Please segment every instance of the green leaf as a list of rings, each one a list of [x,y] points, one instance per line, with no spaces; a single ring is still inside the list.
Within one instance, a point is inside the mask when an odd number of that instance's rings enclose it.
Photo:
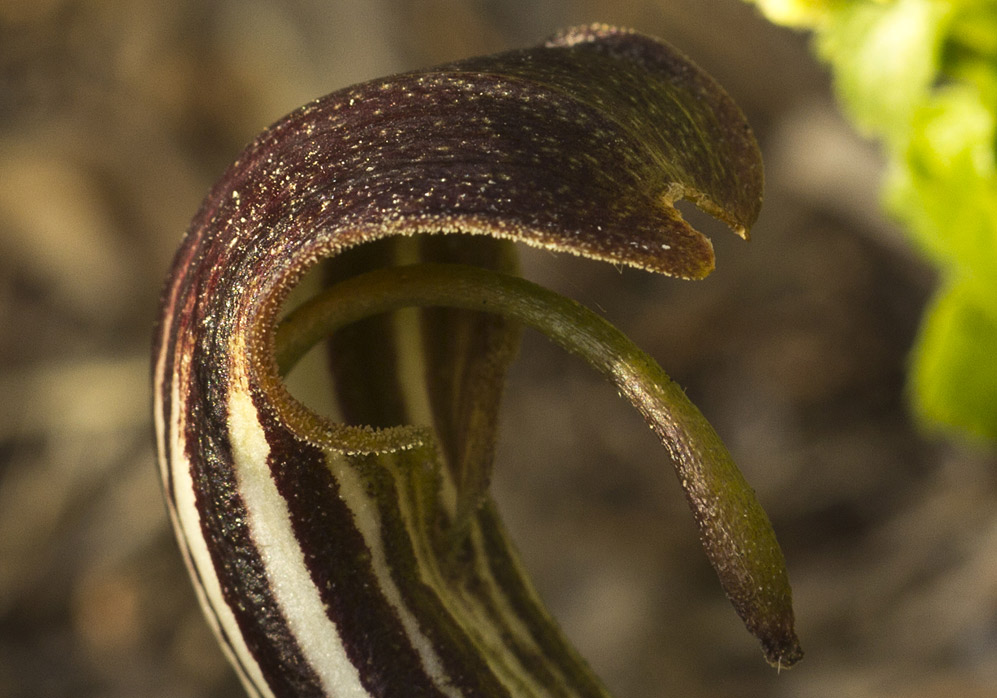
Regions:
[[[836,92],[857,125],[864,131],[885,139],[892,146],[903,146],[911,116],[929,93],[938,70],[940,47],[951,11],[950,3],[933,0],[899,0],[886,3],[854,2],[843,5],[823,24],[816,38],[816,49],[820,56],[832,65]]]
[[[997,404],[997,393],[990,392],[990,401],[965,380],[966,368],[980,358],[979,348],[997,345],[997,335],[987,336],[997,312],[997,22],[997,5],[990,0],[858,0],[820,4],[820,11],[803,19],[815,32],[817,53],[831,65],[838,97],[861,131],[882,140],[889,163],[883,204],[907,229],[914,245],[940,269],[944,288],[925,316],[909,386],[917,413],[936,425],[997,439],[997,432],[988,416]],[[949,387],[942,385],[947,378],[956,382]],[[782,18],[770,11],[769,16],[778,21]],[[799,11],[801,3],[789,3]]]
[[[993,153],[997,113],[983,101],[979,91],[970,85],[955,85],[940,90],[916,110],[912,120],[911,137],[903,159],[893,165],[885,189],[886,208],[906,223],[914,241],[927,256],[949,274],[992,286],[997,278],[997,172]]]
[[[778,24],[801,27],[818,25],[828,18],[836,10],[856,0],[754,0],[769,19]]]
[[[959,429],[981,438],[993,438],[997,431],[997,363],[997,313],[992,296],[981,297],[978,289],[969,284],[954,284],[938,294],[926,316],[915,350],[912,381],[914,402],[918,414],[929,423]]]

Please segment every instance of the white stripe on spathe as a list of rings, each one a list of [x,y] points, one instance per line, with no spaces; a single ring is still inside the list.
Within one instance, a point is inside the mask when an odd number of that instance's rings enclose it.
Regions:
[[[419,622],[405,604],[402,595],[395,582],[386,556],[382,539],[382,530],[377,504],[366,495],[364,486],[354,469],[340,457],[330,454],[326,459],[340,490],[340,495],[349,508],[359,531],[371,554],[372,567],[381,593],[396,612],[411,646],[415,649],[426,673],[442,693],[453,698],[461,698],[461,693],[451,685],[431,641],[419,628]]]
[[[174,377],[170,423],[172,461],[170,465],[173,479],[174,503],[176,520],[175,525],[180,534],[179,538],[184,549],[186,561],[196,573],[192,578],[201,582],[194,585],[205,615],[217,636],[223,649],[234,666],[245,671],[239,671],[240,680],[251,694],[269,698],[273,698],[273,694],[264,680],[261,670],[244,641],[234,615],[225,601],[215,567],[203,535],[195,498],[195,487],[192,479],[190,462],[184,457],[186,447],[183,437],[185,429],[178,385],[184,372],[180,372]],[[227,640],[223,641],[222,629]]]
[[[412,533],[412,546],[423,581],[435,589],[438,599],[468,635],[468,640],[481,649],[481,657],[487,664],[495,678],[514,696],[545,696],[547,690],[513,652],[508,651],[507,633],[514,635],[521,646],[531,648],[537,656],[542,656],[542,651],[519,616],[513,611],[503,591],[492,574],[483,554],[485,546],[476,522],[470,526],[473,544],[478,552],[474,557],[481,579],[488,591],[475,593],[450,586],[443,576],[429,540],[417,533],[425,529],[424,523],[417,521],[409,497],[399,496],[397,500],[398,511],[405,525]],[[404,469],[413,467],[413,463],[399,462],[406,452],[381,455],[382,464],[397,482],[400,491],[405,489]],[[485,604],[494,604],[502,616],[502,623],[499,628]],[[445,469],[439,475],[441,482],[453,482]],[[563,680],[563,675],[558,672],[557,676]]]
[[[326,694],[338,698],[369,698],[355,666],[350,662],[336,626],[328,617],[319,593],[306,567],[304,555],[292,530],[289,511],[272,478],[267,462],[270,450],[246,384],[234,375],[229,394],[229,428],[237,487],[246,508],[249,533],[262,560],[273,597],[306,661],[318,677]],[[233,356],[243,355],[238,351],[232,351]]]

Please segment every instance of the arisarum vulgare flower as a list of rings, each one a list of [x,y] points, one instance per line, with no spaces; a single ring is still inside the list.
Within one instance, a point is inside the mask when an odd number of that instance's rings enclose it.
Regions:
[[[165,290],[154,350],[154,409],[161,471],[170,514],[205,613],[250,694],[283,696],[606,696],[606,691],[545,610],[510,545],[488,490],[502,385],[523,325],[534,327],[602,372],[636,406],[668,451],[695,517],[704,547],[732,603],[773,664],[787,668],[800,657],[785,566],[770,523],[711,426],[653,360],[592,311],[515,276],[514,241],[685,278],[703,278],[713,267],[712,245],[682,219],[673,204],[686,197],[745,237],[761,205],[762,168],[758,149],[742,113],[711,78],[667,44],[631,32],[598,26],[566,31],[540,46],[368,82],[311,102],[261,133],[209,193],[179,249]],[[336,418],[317,414],[289,394],[282,377],[309,348],[326,337]],[[322,259],[327,288],[283,317],[288,292]],[[417,320],[403,323],[390,311],[419,306]]]

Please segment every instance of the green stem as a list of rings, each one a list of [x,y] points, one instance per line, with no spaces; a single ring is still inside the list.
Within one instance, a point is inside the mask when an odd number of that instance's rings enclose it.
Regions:
[[[543,333],[567,350],[581,357],[602,373],[611,373],[615,357],[625,361],[632,358],[651,360],[624,335],[605,320],[577,302],[521,278],[482,268],[463,265],[427,263],[381,269],[362,274],[339,283],[299,306],[281,322],[276,334],[277,362],[281,375],[286,375],[312,346],[338,329],[368,317],[408,307],[448,307],[496,313],[523,323]]]
[[[610,323],[578,303],[526,280],[482,268],[440,264],[424,264],[375,270],[341,282],[296,309],[278,327],[276,341],[278,366],[283,375],[317,342],[337,329],[364,318],[406,307],[440,306],[498,313],[540,331],[569,352],[579,356],[612,382],[637,408],[671,455],[679,478],[700,529],[703,545],[732,603],[748,627],[760,639],[770,662],[788,668],[803,655],[793,630],[791,595],[784,560],[769,520],[712,426],[656,362]]]

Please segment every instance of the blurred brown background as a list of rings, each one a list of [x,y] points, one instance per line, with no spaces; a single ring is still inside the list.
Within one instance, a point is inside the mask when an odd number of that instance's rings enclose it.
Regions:
[[[800,631],[808,656],[798,668],[777,676],[727,604],[697,544],[694,528],[663,452],[635,414],[594,376],[536,336],[529,335],[509,386],[495,491],[530,569],[569,634],[620,698],[677,696],[936,697],[997,695],[997,463],[981,449],[925,437],[911,422],[902,402],[905,359],[934,279],[877,211],[877,150],[854,135],[835,111],[824,72],[810,57],[805,37],[769,26],[740,0],[424,0],[173,0],[0,0],[0,696],[217,697],[242,695],[200,615],[165,517],[152,455],[147,361],[157,295],[173,250],[207,188],[257,131],[303,102],[355,81],[460,57],[531,44],[563,26],[599,21],[631,26],[674,42],[722,81],[749,115],[767,157],[767,204],[749,245],[704,217],[694,217],[715,240],[719,268],[706,282],[683,282],[525,251],[525,274],[598,308],[658,359],[716,424],[774,520],[791,568]]]

